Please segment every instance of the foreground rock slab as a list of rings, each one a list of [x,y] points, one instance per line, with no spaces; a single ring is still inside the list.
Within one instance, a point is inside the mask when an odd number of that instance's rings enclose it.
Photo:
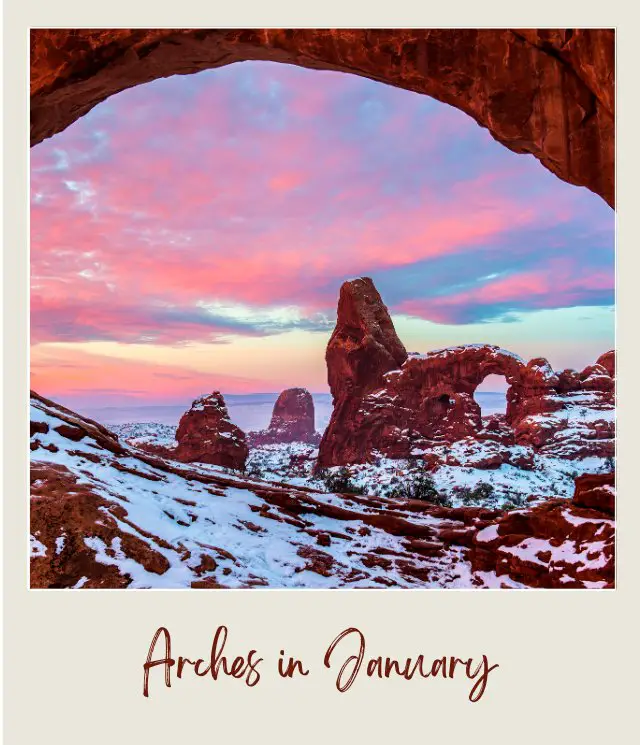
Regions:
[[[473,535],[470,557],[473,568],[477,571],[490,571],[530,586],[548,588],[613,588],[615,581],[615,548],[614,493],[615,477],[611,474],[585,476],[577,480],[573,500],[550,500],[527,510],[512,511]]]
[[[152,455],[122,443],[110,430],[34,393],[31,400],[31,586],[55,588],[206,588],[269,587],[407,587],[420,588],[564,586],[593,587],[612,586],[614,521],[600,495],[597,509],[580,505],[595,503],[586,493],[612,489],[611,481],[583,481],[574,504],[564,499],[509,514],[480,507],[446,508],[420,501],[387,499],[373,495],[327,494],[306,488],[248,478],[212,465],[188,464]],[[545,541],[553,548],[551,557],[537,550],[532,560],[526,539]],[[518,555],[502,550],[519,546]],[[483,539],[496,531],[497,541]]]

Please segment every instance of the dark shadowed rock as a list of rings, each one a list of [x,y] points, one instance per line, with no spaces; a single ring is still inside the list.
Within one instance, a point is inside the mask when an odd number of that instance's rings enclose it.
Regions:
[[[551,172],[568,182],[586,186],[614,205],[614,29],[183,29],[35,29],[31,31],[31,145],[64,129],[101,101],[121,90],[159,78],[196,72],[244,60],[267,60],[352,73],[427,95],[462,110],[491,132],[495,139],[516,153],[531,153]]]
[[[573,498],[573,503],[578,506],[583,507],[592,508],[613,516],[615,513],[615,475],[613,472],[605,474],[590,474],[578,477],[575,481],[575,490]]]

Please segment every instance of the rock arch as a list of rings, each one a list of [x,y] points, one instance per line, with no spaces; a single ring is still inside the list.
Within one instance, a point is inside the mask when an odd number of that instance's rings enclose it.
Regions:
[[[409,458],[469,437],[513,444],[545,445],[559,428],[570,427],[559,417],[552,421],[538,419],[574,405],[565,395],[588,392],[583,404],[593,412],[612,410],[616,352],[609,351],[581,372],[570,370],[555,372],[545,358],[536,358],[526,362],[516,354],[494,345],[472,344],[431,351],[426,354],[407,353],[396,332],[388,310],[370,278],[363,277],[345,282],[341,287],[336,326],[326,349],[328,375],[334,406],[330,422],[320,442],[317,467],[322,469],[330,466],[369,462],[381,455],[391,458]],[[503,375],[508,384],[506,416],[483,421],[480,407],[474,398],[475,389],[490,374]],[[579,434],[566,452],[597,454],[609,453],[613,445],[613,425],[605,415],[600,422],[596,415],[587,426],[588,435]],[[590,438],[599,442],[585,447],[581,439]],[[569,432],[565,440],[569,441],[573,435]]]
[[[589,188],[614,206],[614,31],[610,29],[562,30],[455,29],[351,30],[296,29],[230,30],[123,29],[95,30],[35,29],[31,33],[31,141],[33,145],[62,130],[107,97],[130,87],[174,74],[188,74],[245,60],[271,60],[312,68],[349,72],[427,95],[461,109],[490,131],[494,138],[516,153],[531,153],[547,168],[564,181]]]
[[[520,401],[525,393],[523,381],[527,367],[524,361],[516,355],[497,346],[485,344],[470,344],[431,352],[426,355],[413,355],[404,363],[401,375],[393,378],[390,384],[394,395],[399,396],[406,405],[424,417],[423,422],[425,432],[441,422],[444,429],[456,431],[478,431],[482,425],[481,407],[474,397],[476,389],[488,375],[501,375],[508,383],[506,420],[511,423],[519,416]]]

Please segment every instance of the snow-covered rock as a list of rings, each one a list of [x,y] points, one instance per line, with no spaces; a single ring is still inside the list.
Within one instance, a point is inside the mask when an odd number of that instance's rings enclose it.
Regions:
[[[614,380],[609,371],[614,369],[614,353],[609,352],[580,373],[567,370],[557,374],[542,356],[526,362],[512,352],[490,344],[469,344],[408,356],[396,334],[389,314],[370,279],[347,281],[341,289],[336,326],[327,348],[328,377],[334,401],[332,418],[319,446],[319,468],[371,462],[374,452],[393,459],[406,459],[417,451],[432,452],[435,447],[467,439],[495,440],[505,445],[519,444],[567,458],[610,457],[614,450]],[[503,375],[508,385],[506,414],[500,426],[485,426],[479,404],[473,395],[488,375]],[[497,448],[487,465],[499,468]]]
[[[376,472],[353,474],[355,485],[338,480],[340,490],[329,490],[313,469],[318,450],[300,443],[267,447],[250,457],[247,474],[203,463],[185,464],[169,458],[160,458],[129,444],[99,424],[34,394],[31,403],[31,583],[33,587],[203,587],[523,587],[540,584],[539,572],[531,582],[517,570],[488,569],[474,558],[474,535],[503,518],[503,513],[490,505],[462,501],[459,508],[411,498],[394,488],[407,481],[397,462],[381,459]],[[596,541],[588,552],[593,562],[588,575],[573,577],[571,586],[610,586],[609,532],[606,541]],[[569,509],[567,524],[572,531],[576,520],[589,520],[596,531],[613,521],[591,508],[572,508],[567,500],[556,501]],[[132,439],[153,445],[152,425],[137,428],[128,424],[124,430]],[[482,470],[450,465],[451,472],[471,481]],[[601,543],[604,558],[598,563],[593,557]],[[159,429],[159,439],[168,441],[172,433]],[[482,472],[495,476],[501,469]],[[388,492],[381,487],[387,477]]]
[[[202,462],[237,469],[243,469],[248,455],[245,432],[231,422],[223,396],[218,390],[195,399],[190,409],[181,417],[175,436],[177,443],[175,450],[175,457],[184,462]]]

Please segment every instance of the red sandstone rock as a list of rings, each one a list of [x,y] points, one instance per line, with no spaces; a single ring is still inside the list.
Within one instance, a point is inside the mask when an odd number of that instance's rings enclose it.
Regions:
[[[615,350],[610,350],[599,357],[595,364],[602,366],[606,370],[610,377],[615,378]]]
[[[590,390],[608,392],[613,391],[615,387],[615,382],[604,366],[597,364],[586,367],[580,374],[581,384],[581,390]]]
[[[531,153],[555,174],[570,183],[586,186],[614,205],[614,31],[609,29],[516,30],[502,29],[207,29],[187,30],[165,29],[33,29],[31,35],[31,145],[67,127],[108,96],[135,85],[176,74],[186,74],[250,59],[278,61],[313,68],[347,71],[431,96],[469,114],[482,126],[487,127],[494,138],[516,153]]]
[[[94,440],[99,446],[117,454],[124,452],[124,448],[119,442],[117,435],[102,425],[86,417],[82,417],[65,407],[38,394],[33,390],[29,392],[31,399],[43,404],[53,410],[58,418],[65,422],[55,429],[64,436],[75,441],[81,440],[85,435]],[[49,428],[47,423],[31,420],[31,433],[37,432],[42,433],[48,432]]]
[[[371,462],[377,452],[393,459],[423,455],[433,469],[433,448],[470,438],[510,445],[519,444],[542,449],[557,457],[580,458],[590,455],[605,457],[613,454],[614,439],[612,380],[603,366],[592,365],[580,374],[568,370],[556,375],[544,357],[525,362],[515,354],[491,345],[473,344],[404,357],[389,314],[371,280],[353,280],[343,285],[335,330],[327,349],[328,378],[335,401],[332,416],[319,448],[318,467]],[[503,375],[508,383],[506,417],[483,422],[480,407],[473,397],[477,386],[490,374]],[[488,445],[475,467],[494,468],[507,461],[528,468],[533,466],[531,454],[517,454],[512,459],[506,451],[494,451]],[[451,454],[443,462],[458,465],[457,457]],[[465,461],[473,453],[465,452]]]
[[[326,577],[331,575],[335,560],[330,554],[324,552],[309,546],[303,546],[298,549],[297,553],[300,557],[308,560],[308,562],[304,567],[297,571],[311,571]]]
[[[336,326],[327,347],[326,356],[329,386],[335,401],[348,395],[362,395],[379,387],[383,382],[384,374],[401,366],[407,358],[406,350],[396,333],[388,311],[371,279],[365,277],[346,282],[342,285],[338,305]]]
[[[327,346],[326,357],[329,386],[333,397],[333,414],[321,441],[318,467],[340,463],[359,462],[359,443],[349,440],[350,423],[358,410],[362,397],[383,385],[385,373],[399,368],[407,358],[407,352],[397,335],[389,314],[371,279],[361,278],[343,283],[339,299],[336,326]]]
[[[582,382],[580,378],[580,374],[574,369],[566,369],[557,373],[558,379],[557,391],[560,393],[576,392],[582,390]]]
[[[313,399],[310,392],[303,388],[291,388],[282,392],[275,403],[269,428],[258,432],[250,432],[247,437],[250,447],[256,447],[269,444],[300,442],[312,444],[318,444],[320,436],[315,430],[315,413]]]
[[[150,572],[162,575],[170,566],[165,557],[138,537],[121,529],[117,521],[126,515],[125,509],[110,504],[64,467],[35,462],[31,468],[31,484],[30,531],[47,550],[31,558],[31,587],[72,587],[82,579],[85,588],[126,587],[132,578],[119,574],[115,567],[97,561],[95,553],[86,542],[87,537],[99,540],[109,547],[117,537],[122,551]]]
[[[474,571],[492,571],[528,586],[551,588],[589,587],[608,588],[614,587],[615,575],[614,558],[615,524],[610,517],[613,506],[613,473],[597,476],[587,476],[576,480],[576,496],[573,501],[558,499],[540,503],[526,509],[509,512],[475,534],[469,556]]]
[[[595,509],[610,515],[615,515],[615,473],[609,473],[607,474],[592,474],[586,475],[576,478],[575,483],[575,492],[573,498],[573,503],[578,506]]]
[[[311,489],[242,479],[153,457],[122,445],[103,427],[36,395],[32,400],[33,442],[43,438],[32,459],[31,494],[31,583],[33,587],[127,587],[134,579],[138,587],[181,563],[185,573],[192,572],[195,587],[222,587],[221,578],[230,575],[248,556],[235,555],[221,546],[199,540],[183,545],[182,532],[201,522],[213,523],[212,537],[223,527],[269,538],[265,516],[279,523],[279,540],[287,523],[294,527],[289,540],[305,563],[294,570],[310,570],[345,584],[370,578],[373,585],[395,585],[401,577],[415,587],[436,579],[441,587],[457,580],[456,563],[475,573],[471,581],[477,584],[496,584],[491,574],[532,587],[612,587],[614,578],[613,474],[578,478],[574,500],[558,499],[508,513],[477,507],[451,508],[431,505],[422,501],[352,496],[347,509]],[[222,509],[220,527],[215,507],[227,488],[251,491],[250,509],[262,525],[235,516],[235,524],[223,521],[228,507]],[[169,543],[169,535],[158,530],[158,515],[152,511],[148,522],[139,502],[135,511],[127,511],[135,490],[143,489],[149,507],[160,505],[165,517],[180,526],[179,539]],[[310,522],[311,516],[343,522],[344,530],[316,529]],[[57,431],[63,422],[86,433],[77,444]],[[68,466],[47,462],[54,440],[59,443]],[[378,529],[403,540],[394,547],[370,538]],[[242,582],[246,587],[268,584],[264,577],[249,573]],[[156,492],[169,476],[177,494]],[[334,544],[349,548],[333,557]],[[99,471],[91,473],[87,463],[101,464]],[[379,570],[390,573],[390,577],[367,574]]]
[[[224,398],[219,391],[196,399],[189,410],[181,417],[176,433],[177,447],[174,452],[174,458],[184,462],[203,462],[243,471],[248,454],[248,450],[244,433],[230,421]]]

